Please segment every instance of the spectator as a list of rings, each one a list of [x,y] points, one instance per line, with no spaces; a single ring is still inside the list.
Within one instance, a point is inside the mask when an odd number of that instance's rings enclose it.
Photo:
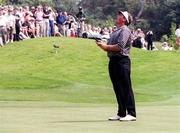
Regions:
[[[64,37],[65,35],[65,24],[67,20],[66,16],[64,15],[66,14],[60,11],[58,13],[58,17],[57,15],[56,20],[59,30],[59,31]]]
[[[36,11],[36,9],[33,5],[31,8],[31,11],[30,11],[32,14],[31,18],[32,17],[36,17],[34,15]]]
[[[2,39],[3,44],[6,44],[6,40],[7,36],[6,38],[7,32],[7,26],[6,28],[7,24],[7,19],[3,14],[4,10],[3,7],[0,7],[0,36]]]
[[[0,35],[0,46],[3,47],[4,45],[3,44],[2,37]]]
[[[43,8],[43,29],[44,27],[43,32],[43,37],[49,37],[49,28],[50,30],[49,25],[49,21],[50,13],[47,5],[46,4]]]
[[[108,29],[106,28],[108,27],[103,27],[105,28],[102,28],[100,32],[98,33],[100,33],[102,38],[107,39],[111,38],[110,37],[110,34]]]
[[[115,26],[113,26],[112,32],[116,31],[117,29],[117,27]]]
[[[177,30],[176,28],[175,35],[177,36],[177,40],[176,38],[177,42],[176,40],[177,43],[177,46],[180,47],[180,25],[179,23]]]
[[[85,19],[85,15],[83,11],[82,7],[79,7],[79,11],[76,15],[79,27],[78,25],[78,34],[77,32],[78,36],[79,37],[80,37],[84,31],[84,27],[85,23],[84,22],[86,18]]]
[[[74,26],[75,22],[75,18],[70,14],[68,14],[68,18],[66,22],[66,33],[67,37],[75,37]]]
[[[35,38],[36,37],[35,34],[36,29],[35,24],[35,19],[32,17],[30,17],[28,21],[28,26],[27,24],[28,28],[28,34],[30,37],[31,38]]]
[[[145,43],[145,41],[144,36],[145,36],[143,32],[139,27],[133,34],[134,34],[133,37],[134,41],[133,39],[133,46],[138,48],[142,48],[143,47],[143,43]]]
[[[58,37],[62,36],[59,31],[59,29],[56,22],[54,24],[54,36]]]
[[[162,46],[162,49],[165,51],[172,51],[174,49],[171,47],[170,46],[167,42],[164,42]]]
[[[25,18],[24,18],[26,10],[24,8],[20,7],[18,8],[17,6],[16,11],[17,9],[16,13],[17,12],[16,14],[18,14],[20,18],[20,22],[23,23],[24,23],[25,19],[24,21]]]
[[[111,27],[109,27],[108,30],[109,30],[109,34],[111,34],[113,32],[113,28]]]
[[[147,50],[153,50],[153,32],[152,31],[148,31],[146,34],[146,40],[148,44],[147,45]]]
[[[9,9],[8,10],[7,23],[7,32],[8,40],[9,42],[13,42],[14,36],[13,36],[15,32],[15,16],[13,14],[13,9],[11,8]]]
[[[43,13],[42,6],[38,6],[36,12],[35,11],[36,25],[36,33],[37,37],[42,37],[43,35],[43,28],[44,30],[43,25]]]
[[[54,36],[55,33],[53,32],[55,32],[54,29],[54,28],[55,14],[51,7],[49,7],[49,13],[50,11],[49,18],[49,25],[50,27],[49,32],[49,36]]]
[[[22,25],[21,24],[20,17],[17,13],[15,21],[15,29],[16,33],[15,36],[15,40],[18,41],[20,40],[19,36],[20,30]]]

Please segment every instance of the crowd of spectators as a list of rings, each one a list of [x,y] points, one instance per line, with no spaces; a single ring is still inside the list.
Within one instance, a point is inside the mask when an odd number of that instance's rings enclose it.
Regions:
[[[11,42],[27,39],[40,37],[61,36],[74,37],[95,38],[99,37],[104,37],[108,39],[111,33],[116,28],[110,28],[112,27],[106,28],[106,27],[102,29],[99,27],[94,27],[89,24],[84,24],[85,16],[83,12],[81,7],[80,9],[79,7],[79,11],[76,15],[72,14],[62,11],[57,11],[51,8],[51,7],[47,5],[41,6],[43,5],[40,5],[36,7],[24,6],[25,7],[10,6],[0,6],[0,46],[2,46],[8,43],[13,43]]]
[[[144,33],[143,30],[142,30],[139,28],[135,30],[132,30],[132,34],[133,36],[132,41],[133,39],[132,45],[135,47],[140,48],[146,50],[158,50],[154,44],[153,46],[153,32],[150,30],[146,32],[148,33]]]
[[[86,18],[84,13],[82,7],[79,7],[79,12],[76,14],[71,14],[64,11],[57,11],[53,9],[47,5],[40,5],[36,7],[32,6],[16,7],[18,6],[7,5],[9,6],[0,6],[0,47],[8,43],[11,43],[15,41],[23,40],[32,38],[45,37],[57,36],[76,37],[90,38],[94,39],[97,38],[106,39],[106,40],[110,38],[111,33],[117,29],[116,26],[112,27],[104,27],[104,28],[92,26],[91,24],[84,23]],[[153,32],[149,30],[146,34],[139,28],[132,31],[133,38],[132,36],[133,43],[132,41],[133,46],[139,48],[147,50],[158,50],[153,43]]]

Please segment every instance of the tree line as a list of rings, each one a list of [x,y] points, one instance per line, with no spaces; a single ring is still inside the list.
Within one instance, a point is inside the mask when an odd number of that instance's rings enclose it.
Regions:
[[[77,13],[78,9],[78,6],[82,6],[84,11],[85,12],[88,23],[92,23],[94,25],[99,25],[103,27],[106,26],[110,26],[114,25],[114,17],[115,17],[118,10],[128,10],[132,15],[134,19],[134,23],[133,23],[132,27],[136,28],[140,28],[144,30],[145,31],[151,30],[154,32],[155,38],[156,40],[160,40],[163,35],[171,35],[171,27],[172,23],[176,24],[180,23],[180,0],[110,0],[56,0],[0,0],[2,4],[27,5],[26,4],[30,5],[35,6],[39,4],[46,4],[51,5],[55,9],[60,10],[64,10],[71,13]]]

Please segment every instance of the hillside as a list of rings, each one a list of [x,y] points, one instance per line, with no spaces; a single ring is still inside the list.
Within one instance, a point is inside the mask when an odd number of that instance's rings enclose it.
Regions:
[[[114,95],[107,71],[108,58],[106,57],[106,53],[98,48],[93,40],[66,38],[42,38],[38,39],[34,39],[10,44],[0,49],[1,58],[0,59],[0,101],[57,101],[79,103],[114,103],[115,101]],[[133,48],[131,53],[132,63],[132,80],[137,102],[151,102],[171,100],[180,95],[180,66],[179,53],[174,52],[152,51],[144,51]],[[53,44],[60,46],[60,49],[54,49]],[[177,99],[173,100],[173,104],[179,103]]]

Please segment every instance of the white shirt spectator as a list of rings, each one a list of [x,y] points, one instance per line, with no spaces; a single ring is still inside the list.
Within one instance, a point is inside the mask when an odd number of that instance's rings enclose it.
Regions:
[[[175,35],[178,37],[180,37],[180,28],[179,28],[175,31]]]
[[[162,48],[164,51],[168,51],[169,49],[169,51],[173,50],[173,48],[168,46],[170,45],[166,42],[164,42],[162,46]]]
[[[37,22],[38,21],[42,21],[43,19],[43,12],[41,11],[36,11],[35,14]]]
[[[7,26],[10,27],[14,27],[15,25],[15,16],[13,15],[8,15],[7,18]]]
[[[3,15],[1,16],[0,17],[0,26],[1,26],[5,27],[7,22],[7,17]]]
[[[50,20],[54,21],[55,19],[55,13],[51,11],[49,16],[49,20]]]

